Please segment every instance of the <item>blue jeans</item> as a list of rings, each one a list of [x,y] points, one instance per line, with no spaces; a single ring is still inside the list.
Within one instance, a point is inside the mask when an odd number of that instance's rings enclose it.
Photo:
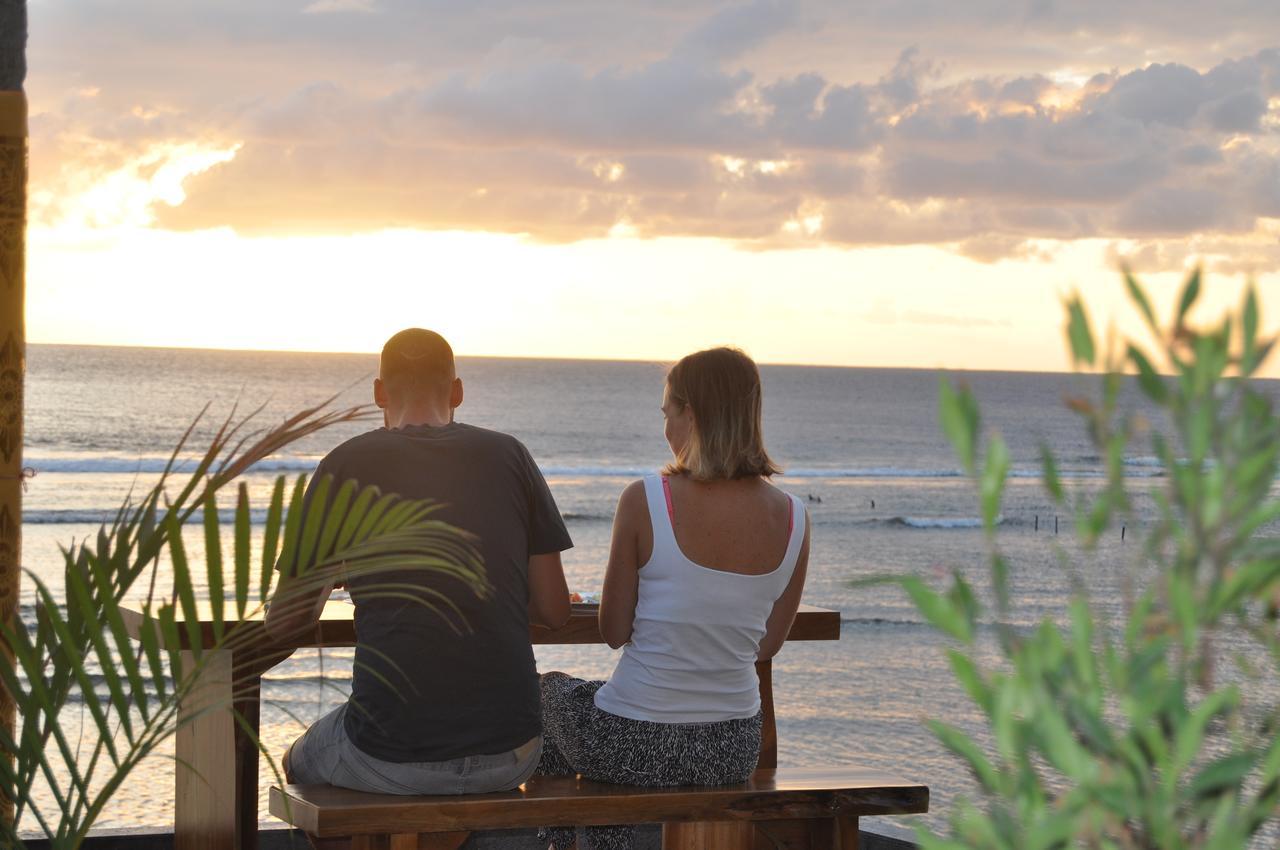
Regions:
[[[343,720],[348,706],[344,703],[311,726],[293,745],[289,752],[289,770],[293,784],[327,784],[374,793],[406,795],[451,795],[511,790],[523,783],[537,767],[542,749],[542,737],[538,736],[509,752],[467,756],[445,761],[395,763],[375,758],[359,750],[346,736]]]

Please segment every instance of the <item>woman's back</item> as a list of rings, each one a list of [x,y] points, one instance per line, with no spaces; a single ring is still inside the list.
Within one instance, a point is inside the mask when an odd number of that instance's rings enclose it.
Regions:
[[[638,539],[638,555],[649,550],[638,573],[638,587],[630,640],[609,682],[596,693],[595,704],[607,712],[634,719],[668,723],[699,723],[751,717],[761,708],[754,665],[774,605],[791,581],[804,539],[804,512],[798,501],[759,481],[754,486],[718,487],[649,476],[644,480],[644,504],[649,515],[649,540]]]
[[[750,575],[766,574],[779,566],[786,551],[795,519],[796,506],[792,498],[760,478],[699,482],[684,476],[664,476],[668,518],[673,526],[678,549],[691,561],[706,568]],[[651,536],[647,550],[651,552],[653,517],[649,517]],[[640,563],[647,561],[650,555],[642,549]]]

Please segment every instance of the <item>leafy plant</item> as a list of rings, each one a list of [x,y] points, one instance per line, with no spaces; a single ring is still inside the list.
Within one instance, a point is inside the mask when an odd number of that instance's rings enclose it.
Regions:
[[[37,600],[37,621],[0,626],[0,634],[13,650],[15,665],[0,664],[0,683],[14,696],[21,725],[15,732],[0,728],[0,746],[13,760],[0,759],[0,791],[16,804],[15,823],[0,823],[0,845],[24,847],[18,828],[38,827],[54,848],[76,848],[135,766],[195,715],[178,709],[191,697],[212,652],[224,650],[262,652],[264,667],[289,652],[258,644],[262,634],[241,626],[260,615],[276,592],[276,562],[287,564],[301,592],[327,585],[339,570],[348,578],[387,570],[448,572],[480,595],[488,589],[479,555],[463,533],[432,517],[433,506],[345,483],[330,494],[331,481],[321,478],[305,505],[306,479],[276,478],[267,509],[261,550],[252,552],[250,496],[244,481],[237,486],[229,546],[225,547],[217,497],[255,463],[319,429],[365,417],[364,407],[331,411],[324,405],[303,411],[265,432],[244,434],[252,418],[224,420],[190,473],[180,474],[179,459],[197,423],[182,436],[157,484],[135,502],[126,502],[94,539],[64,547],[65,599],[58,599],[40,578],[28,572]],[[91,722],[91,741],[83,748],[66,727],[66,707],[80,701]],[[203,525],[204,563],[199,565],[187,554],[182,527],[197,520]],[[130,638],[124,604],[136,596],[145,619],[157,624]],[[39,777],[51,793],[57,808],[44,810],[32,789]],[[202,650],[198,622],[203,619],[213,631],[212,645]],[[233,710],[231,705],[200,704],[198,711]],[[390,584],[380,592],[399,594],[402,588]],[[423,604],[449,604],[443,597]]]
[[[1273,489],[1280,458],[1280,426],[1271,401],[1252,381],[1274,342],[1260,339],[1257,297],[1250,289],[1240,310],[1207,329],[1195,329],[1187,319],[1202,289],[1199,271],[1187,280],[1170,324],[1161,326],[1143,288],[1126,273],[1127,290],[1155,342],[1152,349],[1131,341],[1100,354],[1084,304],[1076,297],[1066,303],[1069,346],[1076,366],[1102,369],[1097,399],[1069,398],[1106,468],[1102,485],[1065,487],[1052,452],[1042,450],[1044,487],[1053,503],[1073,516],[1081,555],[1096,553],[1101,534],[1123,521],[1133,531],[1135,494],[1124,464],[1130,447],[1146,443],[1165,471],[1153,493],[1157,519],[1141,532],[1141,554],[1119,622],[1107,622],[1083,586],[1076,588],[1064,626],[1047,619],[1031,630],[1011,627],[1010,564],[996,535],[1010,454],[998,434],[981,443],[979,406],[968,388],[941,381],[940,421],[962,464],[978,486],[989,557],[991,613],[959,572],[942,593],[914,577],[898,578],[926,620],[958,642],[947,654],[955,676],[980,710],[994,740],[994,753],[948,722],[930,720],[931,731],[971,770],[982,795],[954,807],[946,836],[918,829],[924,850],[1091,848],[1245,848],[1280,805],[1280,708],[1256,682],[1277,669],[1280,540],[1256,533],[1280,515]],[[1150,424],[1121,404],[1126,368],[1163,420]],[[1000,663],[985,665],[978,650],[980,621],[994,619]],[[1250,647],[1225,668],[1216,638],[1229,635]]]

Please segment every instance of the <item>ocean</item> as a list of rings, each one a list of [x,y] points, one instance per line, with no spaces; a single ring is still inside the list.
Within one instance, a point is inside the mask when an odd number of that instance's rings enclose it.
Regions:
[[[774,679],[781,765],[846,764],[876,768],[928,783],[933,791],[929,823],[941,825],[953,799],[974,787],[962,766],[923,727],[924,718],[942,717],[985,738],[977,713],[951,677],[943,652],[948,643],[924,623],[904,594],[891,585],[854,585],[855,580],[887,573],[912,573],[941,581],[955,569],[985,587],[986,553],[974,486],[963,475],[936,423],[937,371],[763,365],[766,441],[785,471],[775,484],[805,500],[812,520],[811,562],[803,601],[842,612],[840,641],[788,644],[776,659]],[[129,492],[147,487],[176,441],[206,404],[210,410],[193,443],[223,416],[263,406],[262,423],[333,396],[343,405],[369,401],[376,355],[140,349],[34,345],[29,348],[25,464],[38,471],[24,500],[24,566],[57,588],[63,568],[58,546],[93,533]],[[667,460],[660,408],[665,363],[460,358],[458,368],[467,392],[458,420],[511,433],[524,442],[544,471],[575,543],[563,558],[570,589],[598,592],[607,554],[613,505],[625,484]],[[1140,563],[1139,548],[1116,528],[1090,557],[1077,557],[1067,516],[1059,516],[1039,481],[1041,444],[1052,448],[1071,487],[1084,492],[1097,485],[1102,467],[1081,425],[1062,403],[1066,395],[1094,390],[1093,379],[1057,374],[966,372],[952,376],[971,385],[982,405],[985,429],[1001,432],[1011,447],[1013,467],[999,535],[1013,566],[1015,625],[1062,617],[1074,582],[1081,583],[1108,613],[1118,613],[1126,567]],[[262,741],[277,757],[304,726],[341,700],[350,681],[351,650],[300,651],[263,680]],[[172,825],[173,764],[163,751],[140,766],[97,823],[104,827],[167,827]],[[309,472],[326,450],[372,424],[338,426],[306,439],[247,474],[253,493],[262,494],[277,475]],[[539,647],[539,667],[606,679],[617,655],[602,647]],[[1163,482],[1155,460],[1137,451],[1127,459],[1138,492],[1136,525],[1154,517],[1149,491]],[[269,822],[264,795],[274,776],[262,765],[260,813]],[[1141,408],[1135,393],[1123,403]]]

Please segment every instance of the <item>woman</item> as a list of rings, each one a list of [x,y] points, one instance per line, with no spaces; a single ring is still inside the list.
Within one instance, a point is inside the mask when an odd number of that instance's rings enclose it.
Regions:
[[[802,502],[770,485],[768,478],[779,472],[763,445],[761,385],[755,363],[739,350],[719,347],[686,356],[668,373],[662,405],[666,437],[674,458],[662,473],[628,485],[619,499],[599,612],[601,632],[612,648],[626,647],[609,682],[577,680],[559,672],[543,675],[544,750],[539,771],[635,785],[721,784],[745,781],[756,767],[762,722],[755,661],[770,659],[781,647],[798,607],[805,577],[809,543],[808,519]],[[590,828],[593,850],[613,850],[630,846],[630,827]],[[575,840],[571,826],[543,831],[554,848],[567,850]]]

